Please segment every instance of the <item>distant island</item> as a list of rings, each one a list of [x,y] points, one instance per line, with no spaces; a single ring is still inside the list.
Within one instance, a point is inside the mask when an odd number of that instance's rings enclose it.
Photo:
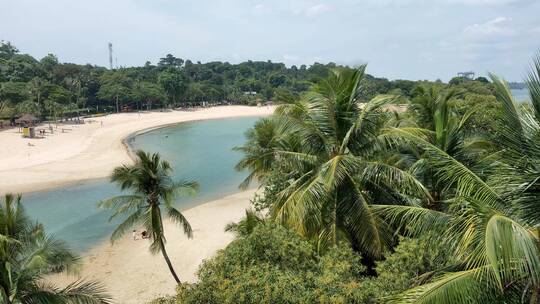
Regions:
[[[523,82],[509,82],[508,84],[511,90],[512,89],[521,90],[526,88],[526,84]]]

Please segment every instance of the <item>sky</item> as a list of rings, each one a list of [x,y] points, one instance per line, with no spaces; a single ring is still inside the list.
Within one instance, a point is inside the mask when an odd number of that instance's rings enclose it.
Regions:
[[[168,52],[181,58],[204,62],[217,60],[235,63],[247,60],[270,60],[291,65],[334,62],[353,66],[367,63],[369,74],[392,79],[441,79],[447,81],[458,72],[471,70],[482,76],[492,72],[513,82],[523,79],[532,59],[540,50],[540,0],[275,0],[271,1],[231,0],[186,1],[182,0],[96,0],[88,1],[66,0],[0,0],[0,40],[9,41],[21,51],[40,58],[52,52],[63,62],[108,66],[108,41],[113,43],[114,54],[119,66],[137,66],[149,61],[155,63]]]

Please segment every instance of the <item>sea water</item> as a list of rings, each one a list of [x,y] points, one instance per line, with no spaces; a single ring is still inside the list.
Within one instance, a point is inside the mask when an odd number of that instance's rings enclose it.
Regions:
[[[159,152],[163,159],[169,161],[174,169],[173,174],[175,179],[193,180],[199,182],[200,188],[196,196],[179,198],[176,203],[179,209],[184,210],[202,203],[223,197],[239,191],[238,186],[246,176],[246,172],[237,172],[233,167],[241,159],[241,154],[232,150],[233,147],[244,144],[244,132],[252,126],[258,118],[248,117],[187,122],[150,131],[132,138],[129,143],[133,150],[140,149],[149,152]],[[121,193],[116,186],[104,178],[54,190],[29,193],[23,195],[23,202],[28,214],[45,225],[46,231],[65,241],[74,250],[83,253],[93,246],[107,239],[119,222],[108,222],[110,211],[102,210],[97,207],[99,201]]]
[[[516,101],[521,102],[530,102],[530,98],[528,89],[524,88],[525,89],[512,89],[510,90],[512,94]]]

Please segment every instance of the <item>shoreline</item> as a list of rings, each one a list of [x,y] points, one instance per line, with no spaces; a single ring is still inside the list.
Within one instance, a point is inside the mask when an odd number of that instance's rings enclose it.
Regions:
[[[129,163],[133,161],[133,152],[128,141],[138,135],[179,123],[213,119],[222,119],[240,117],[261,117],[273,114],[274,107],[228,106],[215,107],[199,109],[195,111],[182,111],[129,113],[111,114],[106,116],[89,118],[87,124],[61,126],[72,129],[66,133],[58,131],[44,139],[31,139],[23,138],[13,129],[0,131],[0,141],[8,143],[5,149],[0,151],[0,194],[11,192],[16,193],[33,193],[67,186],[107,177],[113,168],[123,163]]]
[[[201,121],[211,120],[228,119],[232,119],[240,117],[262,117],[267,115],[265,114],[259,115],[259,114],[253,115],[220,117],[206,118],[189,120],[177,122],[169,123],[162,125],[160,125],[143,129],[132,132],[122,139],[122,143],[131,159],[131,160],[135,160],[133,152],[134,152],[133,146],[129,142],[138,136],[157,130],[165,128],[179,125],[185,123],[189,123]]]
[[[78,279],[96,280],[105,285],[116,303],[138,304],[146,303],[158,297],[175,294],[176,283],[171,276],[166,264],[161,255],[153,255],[148,251],[149,242],[141,239],[134,241],[130,232],[112,245],[109,240],[105,240],[81,255],[82,261],[80,270],[76,275],[62,274],[49,277],[48,281],[63,286]],[[192,283],[197,281],[197,272],[200,265],[203,261],[212,257],[221,249],[225,248],[234,238],[234,234],[223,230],[229,222],[236,222],[244,216],[245,209],[249,208],[251,199],[257,190],[251,189],[233,194],[192,207],[182,211],[192,226],[194,233],[193,239],[187,239],[182,230],[168,219],[163,222],[167,239],[167,250],[177,273],[182,281]]]
[[[43,140],[24,139],[20,137],[20,133],[0,131],[0,141],[6,137],[19,144],[19,147],[29,150],[35,149],[29,157],[29,164],[10,163],[3,156],[17,157],[0,153],[0,194],[3,189],[2,179],[7,180],[13,174],[22,176],[13,180],[9,180],[10,184],[22,188],[27,187],[35,172],[43,169],[53,177],[39,187],[31,183],[31,190],[23,193],[38,193],[59,187],[85,184],[89,181],[105,179],[112,168],[121,163],[132,162],[133,150],[131,140],[139,135],[159,129],[184,123],[213,119],[232,119],[240,117],[262,117],[273,113],[273,107],[260,108],[236,106],[227,106],[188,112],[147,113],[138,115],[133,113],[115,114],[98,118],[96,122],[78,126],[66,126],[74,130],[69,133],[60,133],[60,125],[57,134]],[[79,253],[81,260],[79,271],[75,274],[61,274],[48,277],[47,281],[62,287],[78,279],[93,280],[104,284],[116,303],[146,303],[160,296],[175,295],[176,285],[161,255],[152,255],[148,249],[149,244],[147,240],[133,240],[130,232],[112,245],[108,238],[91,245],[88,249]],[[234,239],[234,234],[223,230],[228,223],[239,221],[244,215],[257,188],[252,188],[244,191],[238,190],[232,193],[223,193],[216,197],[208,198],[182,211],[190,223],[194,231],[194,239],[187,239],[180,228],[169,220],[163,221],[167,240],[167,250],[175,269],[183,282],[196,282],[198,269],[203,261],[212,257]],[[68,175],[59,175],[57,170],[76,163],[77,167],[73,170],[84,170],[85,166],[97,166],[102,176],[94,176],[82,175],[70,180],[60,178]],[[35,155],[51,155],[47,148],[60,150],[73,148],[74,145],[80,149],[73,149],[62,155],[48,159],[31,158]],[[92,157],[103,157],[106,161],[100,165],[100,160]],[[35,146],[23,145],[27,142],[35,142]],[[105,122],[103,128],[100,121]]]

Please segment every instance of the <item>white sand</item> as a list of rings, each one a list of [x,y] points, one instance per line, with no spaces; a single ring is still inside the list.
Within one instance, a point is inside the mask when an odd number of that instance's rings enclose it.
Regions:
[[[0,194],[8,192],[24,192],[41,190],[89,179],[107,177],[114,167],[131,161],[122,141],[127,136],[137,131],[164,125],[187,121],[233,117],[270,115],[274,107],[223,106],[193,111],[182,111],[115,114],[96,118],[91,118],[94,122],[81,125],[59,125],[55,133],[47,135],[44,139],[29,139],[23,138],[17,129],[4,130],[0,132]],[[62,128],[70,129],[62,133]]]
[[[141,240],[133,241],[131,232],[122,239],[116,242],[111,246],[109,242],[95,248],[83,259],[83,266],[78,277],[64,275],[53,278],[53,282],[64,285],[78,278],[97,280],[105,284],[109,292],[114,298],[115,303],[146,303],[162,295],[174,295],[176,283],[171,275],[165,262],[161,255],[151,255],[148,249],[149,244],[148,240]],[[245,209],[249,207],[249,200],[253,197],[254,189],[225,197],[221,199],[198,206],[183,212],[194,230],[194,239],[187,239],[180,228],[168,221],[165,224],[165,231],[168,243],[166,247],[174,267],[181,280],[192,282],[196,281],[196,272],[201,262],[213,256],[218,250],[224,247],[235,238],[233,234],[224,232],[225,225],[231,222],[236,222],[243,217]]]

